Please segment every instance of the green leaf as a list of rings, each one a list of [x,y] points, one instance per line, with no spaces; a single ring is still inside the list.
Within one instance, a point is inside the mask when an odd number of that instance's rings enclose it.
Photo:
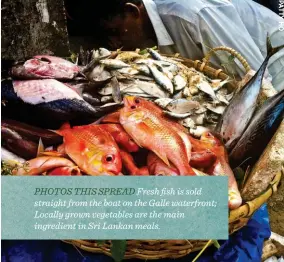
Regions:
[[[232,62],[235,58],[235,56],[234,55],[230,55],[228,58],[228,61]]]
[[[117,262],[119,262],[123,260],[125,254],[126,248],[127,243],[126,240],[114,240],[110,241],[112,242],[111,248],[111,252],[113,259]]]

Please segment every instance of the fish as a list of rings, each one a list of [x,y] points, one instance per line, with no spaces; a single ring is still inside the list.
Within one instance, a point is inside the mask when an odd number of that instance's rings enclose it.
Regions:
[[[91,105],[95,107],[100,105],[101,103],[101,102],[99,97],[89,93],[85,92],[82,94],[82,98]]]
[[[164,110],[164,112],[163,110],[164,114],[173,118],[179,119],[183,119],[188,117],[192,115],[192,112],[188,113],[184,113],[180,114],[182,113],[177,113],[169,111]]]
[[[139,74],[140,71],[135,68],[129,67],[125,67],[123,68],[117,70],[117,71],[122,74],[136,75]]]
[[[215,92],[222,88],[224,85],[232,81],[232,78],[231,80],[229,76],[227,79],[226,77],[226,79],[222,81],[221,79],[210,79],[209,77],[210,84],[213,88]]]
[[[120,122],[127,133],[131,136],[138,146],[152,151],[168,165],[172,162],[174,166],[178,169],[181,175],[196,175],[189,164],[190,154],[188,148],[183,139],[174,127],[169,126],[167,121],[164,121],[162,117],[159,116],[150,109],[157,106],[153,103],[140,98],[127,96],[124,99],[124,106],[120,112]],[[143,103],[139,104],[141,100]]]
[[[226,107],[221,105],[217,106],[214,106],[208,103],[207,105],[206,103],[206,108],[211,111],[215,113],[215,114],[222,115]]]
[[[60,167],[74,167],[75,165],[73,162],[68,159],[60,157],[42,156],[41,157],[37,157],[25,162],[25,167],[22,167],[14,170],[13,173],[15,175],[27,175],[32,176],[37,175],[41,175],[47,171]]]
[[[162,109],[166,109],[167,105],[174,99],[168,98],[159,98],[154,101],[155,103],[156,104],[162,108]]]
[[[98,123],[109,123],[120,124],[119,120],[120,116],[120,111],[116,111],[116,112],[111,113],[101,118],[100,122]]]
[[[12,167],[21,165],[22,164],[26,161],[24,158],[22,158],[15,154],[9,151],[3,147],[1,147],[1,161],[2,161],[6,163]]]
[[[201,167],[203,170],[210,167],[216,162],[217,158],[217,157],[214,152],[211,151],[207,149],[206,150],[195,152],[193,151],[191,155],[190,164],[192,167],[200,169]]]
[[[37,127],[11,119],[2,119],[1,126],[9,129],[12,131],[16,132],[21,136],[33,142],[38,143],[40,139],[41,139],[44,145],[47,146],[57,145],[62,143],[63,141],[62,137],[54,132],[53,131]]]
[[[72,79],[80,72],[80,68],[75,64],[62,58],[54,56],[44,55],[38,55],[26,61],[23,65],[19,65],[12,67],[11,72],[12,77],[16,78],[25,79]]]
[[[25,159],[30,159],[36,157],[37,153],[38,145],[34,142],[23,138],[20,134],[15,131],[3,126],[1,126],[1,138],[2,146],[3,146],[8,150],[15,154],[16,154]]]
[[[98,83],[105,83],[109,81],[110,81],[111,77],[111,73],[106,70],[105,71],[105,66],[100,64],[100,65],[95,66],[90,72],[86,73],[86,77],[89,79],[87,80]]]
[[[112,95],[104,95],[106,96],[102,96],[101,99],[101,103],[107,103],[113,101],[113,99]]]
[[[100,63],[101,64],[108,68],[113,69],[119,69],[127,67],[129,67],[131,66],[119,60],[113,59],[104,59],[99,61]]]
[[[149,170],[149,174],[151,175],[160,176],[179,176],[179,172],[175,167],[166,165],[157,155],[150,151],[147,157],[147,165]]]
[[[114,102],[118,103],[122,102],[122,98],[120,90],[120,86],[118,81],[116,77],[114,75],[111,79],[110,83],[112,87],[112,95]]]
[[[137,70],[141,73],[147,76],[150,76],[151,74],[151,73],[147,65],[142,64],[138,64],[140,65],[136,65],[132,67]]]
[[[112,175],[118,175],[121,171],[122,165],[121,158],[119,153],[119,149],[114,139],[111,135],[98,125],[92,125],[76,126],[72,128],[66,122],[60,129],[55,132],[63,136],[64,142],[64,147],[65,151],[70,158],[76,163],[82,171],[89,175],[93,175],[93,176],[105,174]]]
[[[267,99],[265,103],[256,112],[253,116],[251,121],[246,129],[232,150],[229,155],[230,162],[232,167],[236,167],[240,165],[245,159],[247,164],[253,165],[259,158],[269,142],[274,135],[280,124],[283,119],[284,111],[284,89],[272,97]]]
[[[79,115],[87,117],[95,117],[99,116],[101,111],[100,107],[93,107],[88,103],[77,93],[62,83],[54,79],[45,79],[41,80],[5,81],[1,82],[2,99],[12,102],[25,104],[33,106],[38,109],[41,109],[47,112],[53,113],[55,118],[60,117],[66,120],[74,119]]]
[[[173,94],[174,89],[173,85],[171,81],[165,74],[161,72],[153,65],[148,65],[149,68],[156,82],[163,88],[168,92],[171,94]]]
[[[200,82],[196,84],[196,87],[203,92],[209,95],[214,101],[218,99],[213,89],[208,82],[207,82],[203,80],[201,81]]]
[[[189,133],[195,137],[200,138],[203,133],[207,131],[209,131],[209,129],[205,127],[201,126],[197,126],[194,128],[190,128],[189,132],[191,132]]]
[[[81,173],[80,169],[76,166],[72,167],[58,167],[47,172],[46,176],[80,176],[81,174]]]
[[[180,124],[187,128],[195,128],[196,126],[196,125],[192,118],[190,117],[188,117],[184,119],[179,121]]]
[[[141,168],[137,167],[131,154],[122,150],[120,152],[123,164],[123,165],[127,170],[129,173],[129,175],[135,175],[148,176],[149,174],[148,168],[147,167],[143,167]]]
[[[100,59],[108,57],[111,55],[111,51],[107,50],[109,49],[104,48],[100,48],[98,49],[93,51],[92,55],[92,59]]]
[[[169,94],[160,88],[160,86],[155,83],[148,82],[144,81],[137,80],[136,82],[135,80],[135,85],[136,85],[145,93],[152,96],[153,97],[165,97],[163,98],[169,97]]]
[[[167,104],[166,109],[170,111],[178,114],[182,114],[191,113],[195,110],[199,108],[200,106],[199,102],[185,99],[175,99],[177,100],[172,100],[171,102]]]
[[[256,73],[240,91],[235,94],[230,103],[226,108],[223,114],[217,124],[215,130],[218,133],[222,135],[223,139],[228,150],[230,152],[236,144],[247,127],[255,111],[257,104],[257,102],[262,84],[262,80],[269,60],[271,56],[272,56],[284,47],[284,45],[273,48],[270,41],[269,37],[267,37],[267,55],[265,59],[260,67]]]
[[[102,124],[98,125],[103,129],[110,133],[118,145],[128,152],[137,152],[139,149],[138,145],[133,141],[133,140],[123,128],[120,124]]]
[[[176,74],[178,75],[174,76],[173,81],[175,91],[179,91],[182,90],[186,87],[187,83],[186,79],[182,76],[180,74]]]
[[[205,169],[205,173],[215,176],[224,176],[224,175],[228,176],[229,188],[229,209],[237,209],[242,203],[242,199],[238,187],[234,174],[231,168],[230,168],[228,156],[225,146],[224,146],[221,138],[212,132],[204,132],[201,136],[200,140],[204,143],[204,147],[211,151],[216,155],[217,159],[213,165],[207,169]]]
[[[163,57],[156,51],[150,48],[147,48],[148,53],[156,60],[163,60]]]

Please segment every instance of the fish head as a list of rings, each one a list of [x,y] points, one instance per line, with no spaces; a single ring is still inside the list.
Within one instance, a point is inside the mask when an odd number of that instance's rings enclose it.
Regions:
[[[123,125],[129,123],[138,123],[142,121],[146,116],[146,112],[141,104],[143,103],[143,99],[142,99],[139,97],[129,96],[125,96],[123,102],[124,100],[124,106],[121,110],[120,117],[120,123]]]
[[[211,131],[206,131],[202,133],[200,140],[208,143],[214,147],[216,146],[220,146],[223,145],[221,138],[216,134],[215,134]]]

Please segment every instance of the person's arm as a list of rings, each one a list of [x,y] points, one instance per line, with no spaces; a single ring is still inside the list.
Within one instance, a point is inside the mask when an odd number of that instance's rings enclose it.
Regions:
[[[235,49],[237,51],[246,59],[253,70],[257,71],[264,59],[259,48],[255,43],[246,28],[237,11],[232,4],[211,8],[203,8],[198,14],[199,41],[202,45],[203,52],[207,53],[212,47],[225,46]],[[219,65],[228,63],[228,55],[221,52],[220,50],[214,57],[215,61],[217,61]],[[240,76],[243,70],[242,66],[238,66],[237,72]]]

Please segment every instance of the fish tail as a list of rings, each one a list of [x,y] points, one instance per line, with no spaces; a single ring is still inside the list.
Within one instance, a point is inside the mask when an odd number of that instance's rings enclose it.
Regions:
[[[271,41],[269,36],[267,35],[267,59],[268,59],[283,48],[284,46],[284,44],[277,47],[272,47]]]

